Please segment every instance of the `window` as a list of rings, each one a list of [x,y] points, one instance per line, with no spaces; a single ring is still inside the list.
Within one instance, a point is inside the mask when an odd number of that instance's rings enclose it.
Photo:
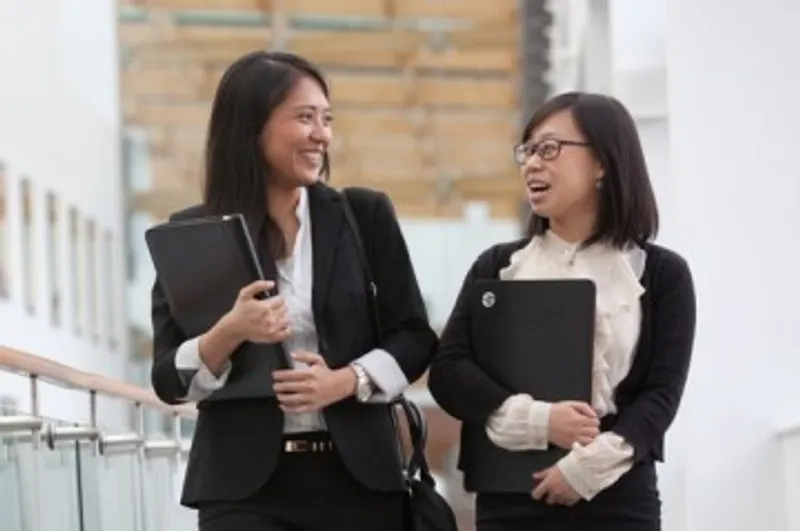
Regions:
[[[10,274],[9,269],[10,265],[9,246],[8,216],[7,187],[4,164],[0,161],[0,298],[8,298],[10,291]]]
[[[115,288],[114,261],[114,253],[113,236],[110,231],[106,231],[103,238],[103,255],[104,271],[103,275],[104,281],[104,286],[102,299],[106,304],[104,311],[106,322],[108,345],[110,349],[114,350],[117,346],[116,336],[117,330],[116,316],[115,311],[118,298]]]
[[[97,239],[95,222],[87,219],[86,226],[86,244],[85,248],[86,256],[86,287],[87,327],[93,340],[97,343],[99,336],[99,328],[97,306]]]
[[[151,163],[151,149],[149,137],[149,133],[146,129],[131,127],[127,127],[122,136],[122,166],[124,189],[126,194],[133,197],[136,193],[150,190],[152,186]],[[137,260],[136,251],[132,245],[126,245],[125,268],[125,273],[127,280],[132,282],[136,280],[137,266]],[[125,216],[123,233],[131,243],[136,242],[142,235],[132,224],[135,213],[128,209]]]
[[[46,241],[48,257],[48,274],[49,286],[50,318],[52,326],[60,326],[61,322],[61,298],[60,259],[59,233],[60,219],[58,208],[58,200],[53,192],[48,192],[46,197],[47,211],[47,224]]]
[[[23,178],[21,182],[22,216],[22,239],[23,277],[24,281],[23,286],[24,304],[27,311],[32,314],[36,311],[36,288],[35,245],[34,201],[31,183],[29,179]]]
[[[80,233],[79,216],[76,208],[72,207],[69,212],[69,229],[70,243],[69,247],[72,308],[73,324],[75,333],[79,335],[82,333],[83,315],[83,303],[82,276],[80,245]]]

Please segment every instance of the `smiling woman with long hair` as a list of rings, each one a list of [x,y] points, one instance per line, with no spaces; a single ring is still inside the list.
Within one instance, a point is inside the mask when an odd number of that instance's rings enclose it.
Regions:
[[[498,244],[481,253],[469,271],[445,330],[429,374],[429,388],[441,407],[462,421],[461,465],[468,490],[477,491],[476,514],[478,531],[522,530],[563,531],[658,531],[661,521],[655,462],[664,459],[663,438],[677,411],[689,369],[695,329],[695,294],[688,264],[678,254],[652,242],[658,227],[657,207],[635,125],[627,110],[613,98],[596,94],[566,93],[549,100],[530,119],[514,152],[532,210],[529,235],[521,240]],[[471,344],[470,292],[475,281],[484,278],[504,279],[587,278],[594,282],[597,291],[591,404],[574,401],[550,403],[524,393],[514,393],[488,376],[477,363]],[[556,465],[544,470],[528,470],[530,485],[524,492],[491,492],[478,485],[472,472],[483,456],[471,450],[477,438],[487,438],[495,445],[510,452],[546,449],[551,444],[570,451]],[[541,353],[556,357],[559,352]]]
[[[203,203],[172,215],[173,221],[235,212],[244,214],[267,279],[243,287],[231,309],[199,337],[187,337],[176,321],[157,278],[151,295],[154,342],[152,382],[157,395],[166,402],[198,401],[199,415],[183,491],[182,504],[198,509],[201,531],[319,531],[332,529],[398,531],[403,529],[405,491],[390,401],[425,372],[438,341],[428,322],[421,294],[391,202],[384,194],[362,189],[358,195],[365,240],[380,307],[383,333],[379,339],[372,327],[372,302],[353,232],[348,230],[341,193],[326,185],[333,116],[325,80],[314,64],[289,53],[258,51],[238,59],[224,73],[213,101],[205,157],[206,175]],[[292,357],[291,368],[273,372],[272,395],[258,398],[214,399],[216,391],[224,392],[229,376],[237,370],[237,351],[274,357],[277,347]],[[278,294],[262,300],[258,295],[277,289]],[[207,253],[226,252],[210,248]]]

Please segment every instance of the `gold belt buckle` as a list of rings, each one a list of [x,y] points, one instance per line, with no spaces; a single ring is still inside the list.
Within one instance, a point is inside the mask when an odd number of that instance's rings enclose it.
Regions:
[[[320,452],[332,450],[332,441],[319,441],[297,440],[288,440],[284,442],[284,450],[289,453]]]

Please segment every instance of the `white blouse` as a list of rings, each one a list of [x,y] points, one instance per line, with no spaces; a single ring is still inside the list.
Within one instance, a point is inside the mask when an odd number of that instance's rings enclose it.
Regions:
[[[641,310],[639,299],[644,290],[639,281],[644,269],[646,254],[640,247],[621,251],[604,244],[596,244],[581,250],[579,245],[568,243],[551,232],[532,238],[529,244],[515,252],[511,257],[509,266],[500,271],[499,277],[504,280],[560,278],[587,278],[594,281],[597,291],[597,304],[594,349],[592,404],[599,418],[617,412],[613,391],[629,372],[640,332]],[[633,448],[614,432],[603,432],[591,443],[585,446],[576,443],[569,454],[560,460],[558,465],[570,485],[585,499],[589,500],[616,481],[632,466]],[[550,404],[526,395],[513,395],[489,419],[486,427],[489,438],[497,445],[513,451],[547,448]]]

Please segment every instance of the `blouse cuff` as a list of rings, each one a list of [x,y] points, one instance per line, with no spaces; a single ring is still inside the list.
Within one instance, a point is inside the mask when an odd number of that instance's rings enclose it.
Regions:
[[[550,403],[534,400],[530,395],[518,394],[510,397],[489,417],[486,427],[487,436],[497,446],[510,451],[543,450],[548,447]]]
[[[389,402],[399,395],[408,387],[409,383],[406,377],[395,358],[384,349],[374,349],[354,361],[362,367],[376,388],[375,392],[370,398],[368,402],[381,403]]]
[[[567,482],[584,500],[590,500],[603,490],[614,484],[622,475],[629,471],[633,464],[633,447],[617,434],[610,432],[603,432],[594,441],[585,447],[575,444],[571,452],[559,461],[558,465]]]
[[[541,450],[547,449],[549,442],[549,421],[552,404],[548,402],[534,400],[529,410],[528,421],[531,437],[534,445],[532,449]]]
[[[231,372],[231,361],[227,359],[219,376],[215,375],[203,362],[199,353],[199,336],[183,342],[177,349],[175,359],[175,365],[182,382],[189,388],[184,400],[189,401],[200,401],[224,386]]]

